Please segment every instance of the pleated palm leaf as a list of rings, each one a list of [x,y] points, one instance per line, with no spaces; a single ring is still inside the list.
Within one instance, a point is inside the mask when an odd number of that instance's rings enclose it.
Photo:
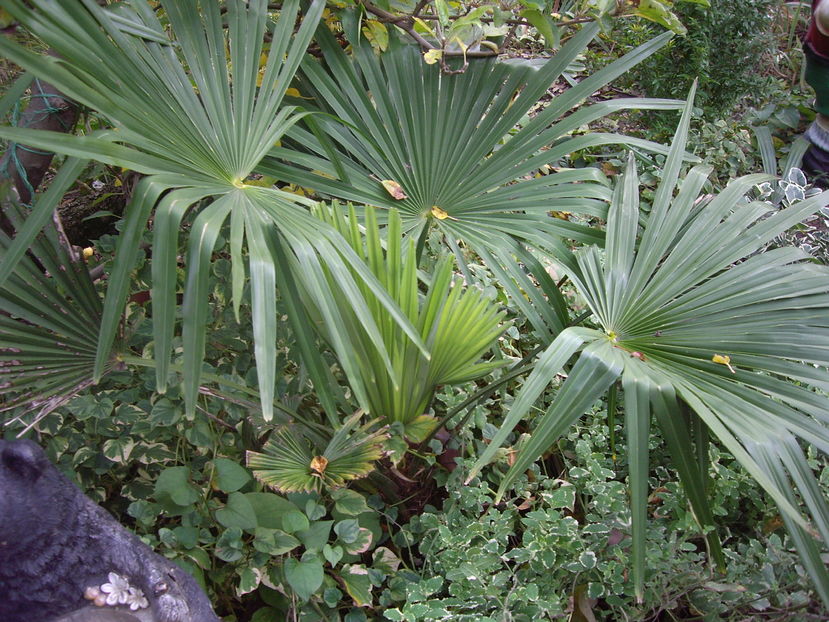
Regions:
[[[710,168],[693,167],[675,193],[691,110],[688,102],[649,215],[641,233],[637,174],[632,157],[616,190],[608,218],[606,251],[585,247],[565,269],[592,312],[599,329],[568,327],[542,354],[519,394],[504,424],[474,468],[471,477],[488,461],[532,404],[575,354],[576,362],[501,484],[499,497],[519,475],[605,393],[621,381],[629,462],[633,543],[632,554],[636,596],[643,594],[649,429],[652,416],[660,429],[696,517],[705,527],[714,523],[706,490],[709,435],[730,452],[775,502],[822,599],[829,604],[829,578],[814,535],[829,543],[829,510],[800,446],[801,440],[824,452],[829,451],[829,383],[825,375],[829,360],[829,268],[812,263],[798,248],[781,248],[761,253],[767,243],[829,202],[828,192],[775,212],[768,203],[743,201],[746,191],[771,177],[760,174],[738,178],[715,197],[698,197]],[[709,549],[718,563],[723,561],[716,533],[708,535]],[[799,512],[801,502],[810,520]]]
[[[365,318],[346,308],[340,309],[344,324],[339,328],[350,334],[358,363],[356,379],[349,375],[349,380],[365,387],[371,415],[387,423],[401,422],[410,440],[421,440],[434,426],[434,418],[426,414],[439,386],[463,383],[483,376],[502,365],[500,361],[480,361],[481,356],[495,343],[504,329],[502,325],[503,313],[476,288],[462,286],[454,277],[452,255],[443,257],[436,266],[423,296],[420,292],[414,239],[403,240],[400,213],[393,209],[388,215],[388,227],[384,229],[385,239],[381,239],[375,210],[369,207],[365,212],[365,232],[361,231],[353,207],[347,220],[337,205],[321,209],[320,216],[341,233],[378,278],[413,325],[431,354],[427,357],[412,343],[382,305],[372,304],[369,308],[373,322],[379,327],[384,348],[390,355],[391,366],[387,365],[379,354],[376,345],[365,333]],[[324,334],[331,333],[330,328],[324,324],[321,329]]]
[[[16,265],[0,290],[0,307],[6,312],[0,315],[0,413],[16,411],[15,418],[23,420],[24,415],[35,412],[34,423],[91,384],[97,343],[97,329],[102,311],[102,302],[83,260],[69,255],[51,221],[31,244],[29,251]],[[3,213],[18,223],[22,217],[22,209],[8,198],[9,189],[7,184],[1,187]],[[4,257],[12,240],[0,230],[0,258]]]
[[[376,281],[334,231],[313,218],[294,195],[247,183],[258,162],[299,118],[296,109],[281,103],[324,9],[324,0],[311,1],[295,34],[300,0],[287,0],[280,8],[278,20],[271,21],[266,0],[232,1],[167,0],[161,4],[168,25],[162,23],[148,1],[139,0],[102,7],[93,0],[73,2],[9,0],[3,7],[56,52],[58,57],[38,55],[2,37],[0,47],[5,56],[61,89],[66,95],[106,116],[114,129],[81,137],[13,128],[0,128],[2,137],[42,149],[125,167],[145,174],[126,209],[125,222],[106,296],[96,358],[96,380],[108,361],[142,234],[153,212],[152,301],[158,390],[166,390],[175,320],[176,262],[180,229],[187,210],[198,210],[189,232],[183,323],[185,398],[191,410],[197,393],[203,355],[210,259],[223,226],[228,219],[234,305],[238,313],[245,280],[243,245],[247,243],[257,367],[265,417],[271,419],[275,370],[276,286],[291,278],[319,280],[319,286],[310,290],[327,318],[335,320],[339,311],[330,301],[341,296],[357,309],[366,308],[353,280],[368,280],[369,288],[395,314],[394,306]],[[313,341],[313,333],[300,312],[290,317],[326,410],[334,417],[335,409]],[[15,262],[49,214],[35,212],[0,268],[0,277]],[[354,365],[345,336],[336,342],[345,368]],[[343,276],[335,294],[322,276],[324,267]],[[294,256],[302,274],[288,275],[289,256]],[[369,333],[379,343],[376,331],[369,325]],[[417,341],[413,328],[403,327]]]
[[[388,438],[386,428],[374,429],[377,419],[359,426],[362,411],[358,411],[347,419],[324,446],[317,449],[298,433],[299,429],[295,427],[278,429],[271,435],[261,452],[247,451],[246,456],[247,464],[259,481],[282,492],[318,491],[343,487],[351,481],[365,477],[374,469],[374,463],[383,456],[383,444]]]
[[[550,60],[536,68],[524,64],[473,58],[463,73],[444,76],[437,65],[426,65],[417,49],[391,38],[388,51],[378,56],[363,38],[354,44],[351,59],[329,33],[321,29],[316,35],[325,61],[304,62],[298,74],[300,91],[311,98],[303,103],[329,113],[333,117],[313,117],[314,132],[295,127],[289,133],[295,145],[274,149],[259,169],[328,195],[365,204],[400,210],[405,230],[416,238],[432,224],[443,230],[446,242],[457,251],[456,240],[465,241],[489,263],[522,311],[549,338],[568,324],[567,307],[544,269],[516,240],[550,248],[554,253],[567,255],[567,246],[559,241],[560,235],[585,242],[600,242],[598,231],[549,215],[551,210],[605,217],[610,194],[606,177],[595,167],[536,175],[537,170],[581,149],[618,142],[664,153],[666,148],[650,142],[604,132],[575,133],[584,126],[615,111],[630,109],[679,109],[681,101],[629,98],[598,102],[567,114],[596,91],[660,48],[671,36],[669,32],[636,49],[557,96],[531,118],[526,115],[597,34],[598,26],[590,23],[572,37]],[[534,286],[515,257],[533,274],[541,288]],[[300,147],[308,151],[302,158],[295,153]],[[317,140],[323,130],[330,140]]]

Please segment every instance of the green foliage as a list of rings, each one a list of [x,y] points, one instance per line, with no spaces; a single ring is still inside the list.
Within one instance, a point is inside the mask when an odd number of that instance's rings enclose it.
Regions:
[[[767,69],[775,62],[769,52],[774,46],[772,31],[772,18],[780,3],[775,0],[731,0],[727,2],[714,2],[709,9],[693,2],[678,2],[674,7],[677,17],[687,29],[687,36],[675,38],[659,52],[633,70],[629,77],[652,97],[683,97],[695,79],[699,81],[698,105],[702,107],[706,117],[719,118],[727,115],[739,100],[746,97],[761,98],[769,83]],[[654,27],[640,27],[641,35],[645,41],[656,33]],[[618,26],[624,28],[624,23],[619,21]]]
[[[322,284],[323,263],[343,272],[348,264],[358,280],[368,278],[374,295],[394,309],[384,292],[352,253],[343,253],[340,237],[310,216],[291,193],[246,183],[256,164],[299,118],[295,109],[281,102],[325,7],[322,0],[309,5],[300,28],[293,34],[300,2],[291,0],[272,22],[265,0],[248,3],[231,2],[225,15],[215,2],[165,2],[166,23],[161,23],[149,3],[138,1],[112,8],[89,2],[58,6],[44,0],[31,6],[10,1],[8,12],[51,47],[61,59],[39,55],[2,38],[0,47],[8,57],[46,79],[72,98],[104,115],[116,130],[102,130],[83,137],[4,127],[0,135],[36,147],[129,168],[147,175],[137,187],[127,208],[116,264],[109,281],[98,340],[95,379],[101,378],[116,334],[143,230],[154,210],[152,288],[158,389],[165,391],[175,324],[179,228],[188,209],[198,213],[188,237],[187,274],[182,308],[185,382],[188,411],[192,415],[198,389],[205,346],[207,279],[211,257],[225,222],[230,220],[229,241],[234,304],[238,314],[248,266],[261,401],[267,417],[271,418],[275,368],[275,288],[279,282],[287,299],[293,289],[284,286],[286,280],[317,277],[320,286],[311,290],[315,303],[336,326],[337,310],[329,301],[340,296],[359,311],[365,303],[346,282],[334,292]],[[49,216],[52,205],[43,204],[3,258],[0,284]],[[306,356],[314,359],[313,335],[295,301],[290,316]],[[336,411],[320,361],[310,360],[310,371],[330,414]],[[347,365],[351,358],[346,335],[341,338],[340,355]],[[267,50],[263,47],[266,31],[271,41]],[[287,258],[294,253],[299,257],[293,265]],[[260,56],[267,58],[260,75]],[[410,337],[417,341],[412,328],[406,325]],[[176,39],[168,39],[167,27]]]
[[[427,357],[411,342],[382,306],[372,304],[369,309],[382,335],[384,350],[391,353],[391,367],[380,357],[364,332],[365,318],[342,312],[346,323],[339,328],[353,334],[351,341],[358,349],[358,371],[362,381],[357,385],[368,387],[367,401],[371,411],[386,423],[402,423],[410,440],[419,441],[434,427],[426,417],[437,386],[464,383],[485,376],[502,365],[502,361],[480,362],[480,356],[492,347],[502,331],[503,313],[477,289],[463,286],[454,279],[452,257],[446,255],[435,265],[424,296],[419,291],[417,258],[414,240],[402,238],[400,213],[392,209],[387,216],[388,224],[382,239],[374,208],[365,210],[365,233],[361,232],[355,210],[351,207],[347,221],[337,205],[319,210],[321,218],[342,234],[387,290],[417,331],[431,354]],[[331,340],[331,332],[324,324],[322,331]]]
[[[372,421],[355,430],[362,413],[358,411],[339,428],[319,456],[312,452],[304,439],[300,437],[296,430],[285,428],[274,431],[263,449],[264,453],[247,452],[247,462],[258,480],[283,492],[309,492],[342,487],[350,481],[364,477],[373,470],[375,462],[383,456],[384,441],[388,439],[385,429],[368,431],[377,421]]]
[[[230,395],[203,396],[202,405],[214,415],[211,419],[185,420],[180,384],[173,384],[164,398],[153,393],[153,370],[115,371],[94,396],[85,395],[60,408],[39,424],[50,457],[95,499],[128,522],[146,542],[196,576],[211,595],[218,611],[229,620],[286,618],[292,610],[306,615],[321,610],[330,616],[375,603],[376,587],[383,587],[401,564],[380,525],[382,502],[351,490],[281,496],[261,489],[248,470],[239,464],[244,452],[243,437],[233,429],[263,424],[261,417],[254,417]],[[167,416],[168,410],[179,414],[177,418]]]
[[[101,318],[102,303],[83,260],[74,253],[70,253],[59,240],[55,227],[51,223],[33,240],[28,253],[17,262],[0,292],[0,306],[4,311],[0,316],[0,395],[5,399],[0,410],[7,411],[22,406],[16,413],[18,417],[37,410],[36,420],[43,417],[91,383],[97,342],[95,329]],[[0,189],[0,203],[7,218],[19,225],[23,222],[24,214],[21,207],[11,198],[9,185],[4,184]],[[0,256],[6,256],[13,242],[5,232],[0,231]],[[55,179],[55,190],[58,194],[65,188],[63,179]],[[41,198],[51,204],[51,198]]]
[[[500,443],[573,354],[579,353],[577,362],[502,483],[500,494],[607,390],[622,381],[630,473],[633,531],[633,570],[639,597],[644,579],[644,530],[648,464],[648,436],[652,416],[660,427],[702,528],[707,530],[714,520],[707,501],[705,462],[710,431],[776,501],[805,566],[825,601],[829,598],[829,578],[812,535],[829,536],[829,510],[797,441],[798,437],[829,448],[829,436],[823,398],[810,389],[785,380],[805,380],[826,388],[813,366],[829,364],[821,342],[829,337],[824,319],[829,272],[804,260],[805,254],[790,248],[752,255],[779,234],[818,210],[829,196],[826,192],[769,215],[769,203],[745,203],[741,197],[765,176],[757,175],[735,180],[721,194],[700,202],[697,197],[709,170],[705,166],[692,168],[674,198],[691,115],[689,100],[665,165],[665,171],[641,235],[638,228],[639,190],[633,157],[617,188],[608,218],[607,246],[603,256],[596,247],[585,247],[565,269],[592,311],[599,328],[567,328],[541,356],[494,441],[478,460],[476,470],[494,455]],[[724,562],[716,533],[708,532],[708,545],[717,564]],[[813,525],[804,521],[791,489],[799,490]]]
[[[677,619],[707,616],[712,619],[743,620],[763,612],[792,613],[807,607],[811,597],[801,589],[802,573],[786,541],[777,534],[764,532],[771,509],[757,499],[756,486],[734,465],[731,457],[712,448],[710,468],[719,477],[712,488],[712,513],[734,517],[732,541],[723,551],[729,563],[725,574],[713,573],[706,563],[703,542],[688,531],[695,520],[666,455],[655,445],[654,493],[647,502],[652,517],[646,531],[647,576],[642,602],[636,602],[631,573],[630,509],[623,480],[625,459],[614,460],[608,448],[611,438],[603,419],[606,413],[597,413],[566,434],[544,466],[555,469],[556,477],[534,467],[518,481],[512,496],[504,503],[496,503],[492,488],[500,479],[497,468],[464,485],[463,479],[472,461],[462,461],[445,483],[450,496],[441,508],[432,508],[410,521],[398,538],[418,543],[419,550],[426,553],[419,583],[405,585],[405,603],[384,611],[387,620],[527,620],[554,619],[576,610],[597,620],[648,619],[665,613]],[[748,497],[756,503],[754,511],[733,507]]]
[[[693,138],[719,170],[716,186],[760,163],[783,180],[758,175],[734,180],[719,194],[699,196],[710,169],[696,166],[681,179],[691,104],[672,147],[587,129],[611,112],[633,108],[676,109],[671,100],[595,100],[593,94],[661,47],[667,35],[639,47],[561,93],[552,86],[591,43],[599,25],[579,29],[550,60],[502,62],[480,58],[487,28],[515,13],[535,26],[549,47],[559,47],[563,22],[589,13],[607,26],[617,2],[525,2],[502,8],[434,2],[410,28],[432,38],[445,56],[433,65],[389,30],[386,11],[370,5],[341,13],[350,53],[327,27],[317,30],[321,58],[303,54],[324,6],[313,1],[297,25],[297,1],[269,14],[265,2],[145,2],[107,4],[10,1],[10,11],[62,55],[52,60],[3,40],[0,48],[102,115],[104,129],[78,138],[1,129],[2,136],[72,155],[13,239],[0,238],[0,393],[29,392],[4,405],[13,420],[22,404],[53,413],[35,425],[53,460],[157,549],[198,576],[227,620],[425,620],[648,619],[660,616],[744,619],[758,613],[819,610],[805,578],[829,601],[829,581],[814,534],[829,542],[826,393],[827,271],[784,244],[801,239],[789,230],[824,203],[792,168],[800,146],[786,152],[761,123],[781,121],[793,132],[800,118],[792,105],[759,112],[754,128],[760,154],[749,153],[749,120],[709,122]],[[107,302],[47,224],[59,197],[84,168],[78,156],[146,173],[119,232],[96,243],[107,279]],[[728,84],[702,59],[718,57],[713,31],[758,25],[762,17],[719,4],[705,14],[685,3],[641,0],[624,10],[680,31],[675,12],[689,15],[689,46],[716,107]],[[614,153],[604,167],[574,168],[573,151],[612,144],[631,146],[645,170],[641,192],[635,166]],[[348,214],[287,192],[281,179],[306,192],[358,202]],[[281,103],[299,62],[298,96]],[[181,337],[174,322],[178,294],[183,294]],[[709,552],[724,574],[706,568]],[[614,163],[626,171],[613,187]],[[109,371],[94,393],[85,387]],[[520,391],[513,383],[533,369]]]
[[[669,39],[669,32],[637,48],[561,94],[531,118],[526,114],[598,32],[597,25],[586,25],[552,57],[536,68],[527,63],[476,59],[462,73],[442,74],[438,66],[422,63],[415,49],[391,38],[389,51],[378,57],[364,39],[354,41],[351,59],[326,29],[316,33],[325,62],[311,60],[303,65],[299,90],[312,99],[303,104],[330,114],[311,117],[329,137],[296,127],[288,134],[296,143],[272,150],[260,170],[325,195],[400,211],[405,233],[420,239],[434,226],[444,234],[446,244],[459,254],[457,239],[468,245],[497,273],[512,299],[538,331],[550,338],[570,322],[559,290],[523,245],[538,246],[555,255],[569,253],[561,237],[597,242],[596,230],[549,215],[551,209],[604,217],[609,193],[605,176],[596,168],[561,169],[570,153],[587,147],[610,144],[627,144],[662,153],[660,145],[611,133],[575,133],[579,128],[614,111],[636,108],[677,109],[676,101],[632,98],[606,101],[582,107],[568,116],[563,116],[590,95],[662,46]],[[535,282],[516,266],[515,256],[529,268]]]

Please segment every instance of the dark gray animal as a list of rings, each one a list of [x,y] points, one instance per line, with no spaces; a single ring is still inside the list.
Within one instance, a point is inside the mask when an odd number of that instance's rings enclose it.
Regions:
[[[50,463],[39,445],[29,440],[7,441],[0,439],[0,622],[43,622],[56,619],[70,621],[219,622],[206,596],[192,577],[172,562],[155,553],[88,498]],[[110,581],[109,573],[116,573],[132,588],[143,592],[146,607],[131,611],[129,606],[90,605],[88,588],[99,588]],[[112,592],[109,585],[103,592]]]

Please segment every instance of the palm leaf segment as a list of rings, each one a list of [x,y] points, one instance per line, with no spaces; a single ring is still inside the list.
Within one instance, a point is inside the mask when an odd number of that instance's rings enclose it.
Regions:
[[[97,341],[96,327],[100,322],[102,303],[83,261],[67,252],[52,223],[35,239],[28,252],[17,264],[0,291],[0,307],[6,312],[0,315],[0,413],[17,409],[15,419],[20,419],[27,413],[37,411],[31,425],[91,384]],[[3,213],[18,222],[22,217],[22,209],[9,199],[10,189],[5,183],[0,189]],[[0,257],[4,256],[12,242],[7,235],[0,230]]]
[[[102,7],[92,0],[73,2],[12,0],[3,6],[22,24],[56,51],[60,58],[37,55],[2,38],[0,47],[6,56],[54,84],[71,97],[108,117],[115,129],[81,137],[0,127],[0,136],[32,146],[82,158],[89,158],[146,173],[126,211],[126,219],[106,297],[96,358],[96,379],[107,363],[120,318],[141,236],[155,208],[152,272],[153,311],[158,390],[165,391],[175,322],[176,264],[179,230],[186,211],[199,207],[190,232],[183,314],[185,397],[192,410],[197,392],[203,355],[209,261],[223,224],[230,219],[234,304],[238,313],[245,278],[243,243],[247,241],[257,365],[263,409],[268,420],[272,415],[276,320],[274,288],[280,280],[289,279],[287,256],[295,255],[306,279],[322,275],[322,264],[350,265],[353,269],[345,272],[371,279],[375,293],[391,307],[390,300],[335,233],[308,214],[295,195],[247,184],[246,177],[299,116],[292,107],[282,107],[282,99],[324,9],[324,0],[312,1],[297,32],[293,33],[300,0],[286,0],[270,30],[270,49],[263,48],[270,20],[266,0],[218,2],[191,0],[172,0],[162,3],[173,39],[145,0]],[[0,270],[5,275],[33,237],[18,235]],[[299,313],[290,317],[306,352],[311,352],[312,332]],[[319,373],[313,378],[330,414],[336,409]],[[321,285],[317,302],[330,316],[337,310],[326,301],[336,297]],[[346,281],[340,295],[360,309],[364,301],[353,296],[354,284]],[[48,213],[34,213],[32,219],[47,219]],[[260,72],[262,53],[268,58]],[[417,342],[413,328],[404,327]]]
[[[363,318],[346,309],[341,309],[345,324],[340,327],[353,335],[351,342],[355,348],[361,381],[356,385],[366,387],[370,413],[388,423],[404,423],[406,435],[417,442],[431,430],[434,419],[426,414],[438,386],[462,383],[482,376],[501,366],[502,362],[479,362],[481,355],[494,344],[503,330],[501,323],[504,314],[477,289],[464,287],[454,281],[452,256],[444,256],[436,267],[425,296],[420,296],[414,239],[403,240],[399,213],[395,209],[389,212],[385,240],[381,240],[375,210],[369,207],[365,212],[365,233],[361,232],[353,207],[347,221],[337,205],[321,210],[320,216],[341,233],[378,278],[416,329],[431,355],[427,357],[415,346],[381,305],[374,304],[369,307],[374,322],[380,329],[384,346],[390,357],[390,366],[378,355],[375,344],[365,335]]]
[[[557,96],[531,119],[526,115],[599,31],[597,25],[587,25],[552,58],[537,70],[524,64],[475,59],[462,74],[442,75],[437,65],[425,65],[417,50],[392,38],[389,51],[378,56],[364,39],[354,44],[350,59],[328,32],[320,28],[317,36],[325,62],[310,60],[300,68],[300,90],[311,97],[313,104],[333,117],[313,116],[319,128],[313,133],[294,126],[288,134],[308,152],[303,157],[286,148],[275,148],[260,169],[328,195],[380,207],[400,209],[404,229],[416,236],[432,224],[443,230],[448,245],[462,239],[484,258],[509,289],[513,300],[548,338],[568,324],[567,308],[544,270],[515,239],[567,255],[567,247],[558,241],[560,236],[596,243],[601,239],[594,230],[548,215],[551,210],[605,217],[610,194],[605,176],[595,167],[536,175],[545,164],[553,164],[581,148],[619,142],[663,153],[663,146],[615,134],[594,132],[576,136],[573,131],[612,112],[632,108],[676,109],[682,106],[676,101],[632,98],[596,103],[562,117],[600,88],[661,47],[671,34],[656,38]],[[543,286],[541,293],[517,265],[516,256]],[[381,182],[397,183],[402,192],[393,198]],[[318,140],[322,128],[334,141]],[[551,308],[542,293],[556,302]]]
[[[637,594],[642,597],[648,465],[648,429],[653,414],[671,453],[696,516],[703,525],[714,524],[706,496],[708,434],[713,434],[774,499],[822,599],[829,603],[829,577],[812,534],[829,543],[829,510],[798,443],[799,439],[829,452],[826,367],[829,363],[829,269],[812,263],[796,248],[782,248],[758,254],[774,237],[804,219],[829,201],[827,192],[769,215],[770,205],[743,200],[747,190],[770,177],[755,174],[735,180],[723,192],[709,200],[697,197],[711,169],[694,167],[674,195],[691,112],[689,101],[674,140],[661,183],[641,236],[636,236],[639,219],[638,182],[632,158],[614,196],[608,219],[606,251],[588,246],[566,267],[569,275],[588,304],[601,329],[567,328],[544,353],[518,396],[507,421],[473,470],[473,476],[490,458],[548,384],[575,353],[580,353],[567,378],[501,485],[500,494],[619,379],[623,389],[632,506],[634,575]],[[709,534],[709,546],[715,558],[723,559],[716,534]],[[807,522],[799,512],[795,489],[812,521]]]

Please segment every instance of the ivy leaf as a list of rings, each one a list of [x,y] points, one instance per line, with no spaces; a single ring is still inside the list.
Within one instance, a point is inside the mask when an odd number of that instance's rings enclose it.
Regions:
[[[213,460],[215,471],[213,479],[213,485],[220,490],[224,492],[229,493],[237,491],[247,484],[252,478],[248,471],[237,462],[224,458],[217,458]]]
[[[297,596],[303,601],[308,601],[313,594],[319,589],[322,584],[324,575],[322,562],[316,554],[311,554],[305,553],[300,561],[294,558],[286,558],[283,568],[286,580]]]
[[[103,453],[105,457],[114,462],[123,464],[127,463],[135,445],[135,441],[129,437],[118,437],[120,438],[110,439],[105,442],[103,446]]]
[[[181,407],[174,405],[172,401],[167,398],[160,398],[153,406],[150,415],[150,420],[153,425],[165,427],[176,424],[181,418],[183,411]]]
[[[300,511],[292,502],[282,497],[272,493],[262,492],[251,492],[244,495],[252,505],[257,518],[257,522],[260,527],[264,527],[272,529],[283,529],[283,524],[282,517],[290,511]]]
[[[349,544],[353,543],[358,539],[360,526],[356,519],[347,519],[339,522],[334,526],[334,531],[342,542]]]
[[[333,491],[331,496],[335,503],[335,509],[343,514],[351,516],[355,516],[372,511],[366,503],[365,497],[354,491],[345,488]]]
[[[231,563],[237,561],[242,558],[244,545],[241,539],[242,535],[241,529],[233,527],[228,529],[223,532],[216,542],[215,555],[224,561]]]
[[[190,468],[183,466],[178,467],[168,467],[161,472],[156,482],[154,492],[157,501],[169,511],[182,510],[199,500],[199,494],[195,487],[190,483]]]
[[[261,581],[262,574],[260,569],[248,567],[238,569],[236,571],[240,578],[240,582],[236,590],[237,596],[241,597],[245,594],[251,592],[257,588]]]
[[[347,565],[342,568],[338,574],[344,585],[346,590],[353,600],[355,605],[360,606],[370,606],[372,602],[371,588],[371,584],[366,567],[361,565]]]
[[[327,543],[324,546],[322,551],[325,558],[331,565],[333,568],[341,560],[344,554],[343,548],[339,546],[332,546]]]
[[[316,521],[311,524],[309,528],[296,533],[296,537],[300,539],[307,551],[320,551],[328,541],[333,521]]]
[[[301,511],[291,511],[282,516],[282,525],[285,532],[292,533],[308,529],[310,524],[307,517]]]
[[[234,492],[229,495],[227,503],[225,507],[219,509],[215,511],[216,520],[225,527],[236,527],[243,530],[252,529],[256,528],[257,524],[256,514],[249,500],[242,493]]]

